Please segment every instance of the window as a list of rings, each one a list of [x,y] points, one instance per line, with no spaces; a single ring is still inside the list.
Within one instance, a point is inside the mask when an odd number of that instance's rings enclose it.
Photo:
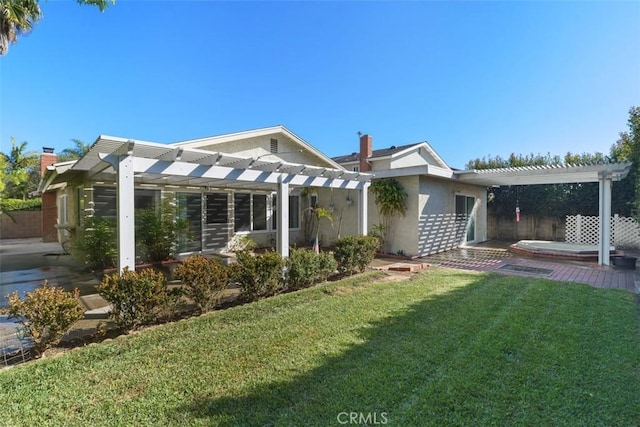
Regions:
[[[298,229],[300,226],[300,197],[295,195],[289,197],[289,229]],[[272,197],[272,229],[277,231],[277,195],[274,194]]]
[[[270,141],[270,152],[273,153],[278,153],[278,140],[272,138]]]
[[[234,231],[251,231],[251,194],[245,193],[235,193],[234,196]]]
[[[202,251],[202,201],[200,193],[176,193],[178,217],[187,221],[189,228],[189,234],[188,238],[180,241],[178,250],[181,253]]]
[[[464,218],[466,223],[466,241],[471,242],[475,241],[475,220],[473,211],[475,204],[475,197],[462,195],[455,195],[455,205],[456,215],[460,218]]]
[[[359,166],[353,166],[352,170],[355,172],[359,172]]]
[[[262,195],[254,194],[252,197],[253,203],[252,207],[253,213],[253,230],[267,230],[267,195]]]
[[[224,224],[228,223],[227,194],[225,193],[212,193],[206,195],[206,224]]]
[[[93,189],[94,212],[95,216],[103,218],[111,218],[115,219],[117,215],[116,187],[96,186]],[[156,190],[140,189],[134,189],[134,207],[136,210],[156,207],[159,205],[160,191]]]

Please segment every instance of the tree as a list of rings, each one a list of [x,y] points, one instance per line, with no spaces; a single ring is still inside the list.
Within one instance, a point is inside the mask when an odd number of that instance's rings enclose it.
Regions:
[[[9,44],[17,42],[18,36],[28,33],[40,19],[43,15],[39,4],[39,0],[0,0],[0,55],[8,54]],[[103,12],[110,4],[115,4],[115,0],[77,0],[77,3],[96,6]]]
[[[68,148],[63,149],[57,157],[57,161],[60,162],[80,159],[82,157],[88,152],[91,146],[78,139],[73,139],[71,140],[74,144],[74,147]]]
[[[634,106],[629,109],[629,117],[628,122],[629,130],[619,134],[620,138],[611,148],[611,156],[613,161],[620,162],[632,162],[631,168],[627,177],[621,181],[614,183],[614,195],[619,192],[620,196],[619,200],[613,199],[614,209],[627,210],[640,221],[640,107]]]
[[[27,142],[16,144],[14,137],[11,138],[12,146],[10,154],[0,153],[3,160],[7,165],[5,177],[5,187],[3,195],[8,198],[21,198],[24,200],[29,192],[36,189],[39,181],[38,158],[36,154],[31,152],[26,152]]]

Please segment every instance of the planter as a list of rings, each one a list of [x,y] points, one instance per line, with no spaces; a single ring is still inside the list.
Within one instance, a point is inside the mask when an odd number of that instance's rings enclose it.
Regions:
[[[637,259],[636,257],[622,256],[612,256],[611,259],[614,266],[624,269],[635,269],[636,265],[636,261]]]

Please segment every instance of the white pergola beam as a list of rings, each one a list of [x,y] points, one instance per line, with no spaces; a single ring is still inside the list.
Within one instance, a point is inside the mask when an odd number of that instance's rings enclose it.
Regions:
[[[117,230],[118,252],[118,269],[121,273],[126,266],[131,270],[135,270],[135,240],[134,195],[134,178],[133,157],[128,155],[123,155],[118,158],[117,169]]]
[[[606,266],[610,265],[611,227],[611,210],[612,188],[612,181],[611,174],[604,172],[599,177],[599,238],[598,261],[600,265]]]
[[[277,190],[277,252],[284,258],[289,257],[289,184],[284,181],[281,176],[281,178],[278,183]]]
[[[363,186],[359,193],[358,218],[358,233],[364,236],[366,236],[368,232],[368,189],[371,183],[367,182]]]

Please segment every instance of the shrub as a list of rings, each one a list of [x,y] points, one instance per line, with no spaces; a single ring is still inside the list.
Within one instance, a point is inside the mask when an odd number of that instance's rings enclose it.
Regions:
[[[338,269],[341,273],[352,274],[356,272],[363,272],[368,265],[373,261],[376,252],[380,246],[380,240],[373,236],[349,236],[336,240],[334,243],[335,249],[334,256],[338,264]]]
[[[268,251],[262,254],[254,255],[247,251],[240,251],[236,253],[238,262],[229,266],[229,274],[232,281],[240,286],[241,294],[243,298],[251,301],[274,294],[282,280],[282,275],[283,261],[281,255],[274,251]]]
[[[36,198],[23,200],[21,199],[17,199],[3,198],[0,202],[0,212],[8,212],[18,210],[25,210],[32,211],[41,210],[42,201],[40,197]]]
[[[299,289],[325,280],[337,269],[337,263],[331,254],[325,253],[316,254],[313,250],[303,248],[293,249],[289,257],[286,261],[286,274],[285,278],[286,286],[291,289]]]
[[[162,261],[168,259],[172,254],[177,240],[187,234],[189,224],[185,218],[176,218],[176,209],[172,198],[166,196],[162,202],[160,213],[154,208],[141,209],[136,211],[136,240],[143,249],[145,253],[143,257],[153,262]]]
[[[161,272],[151,269],[145,269],[139,272],[133,271],[126,268],[120,273],[114,273],[110,275],[105,275],[101,284],[97,286],[98,293],[112,305],[110,316],[122,330],[128,331],[153,322],[166,312],[165,307],[173,305],[179,296],[177,292],[168,290],[165,276]]]
[[[82,238],[78,241],[78,247],[85,255],[85,262],[91,269],[102,269],[115,266],[117,257],[117,232],[115,220],[97,217],[90,217],[86,219]]]
[[[211,309],[217,304],[222,293],[227,286],[229,281],[227,267],[218,260],[212,259],[208,259],[202,256],[195,256],[185,259],[174,271],[174,276],[183,282],[185,291],[185,295],[193,301],[201,312],[205,312]]]
[[[10,318],[18,319],[20,324],[25,328],[34,345],[33,349],[36,357],[40,357],[45,350],[51,346],[57,344],[68,331],[72,325],[83,317],[84,312],[79,302],[79,292],[77,288],[72,292],[68,292],[59,287],[51,286],[44,280],[41,287],[26,293],[25,299],[20,299],[17,290],[7,296],[9,307],[4,310]]]

